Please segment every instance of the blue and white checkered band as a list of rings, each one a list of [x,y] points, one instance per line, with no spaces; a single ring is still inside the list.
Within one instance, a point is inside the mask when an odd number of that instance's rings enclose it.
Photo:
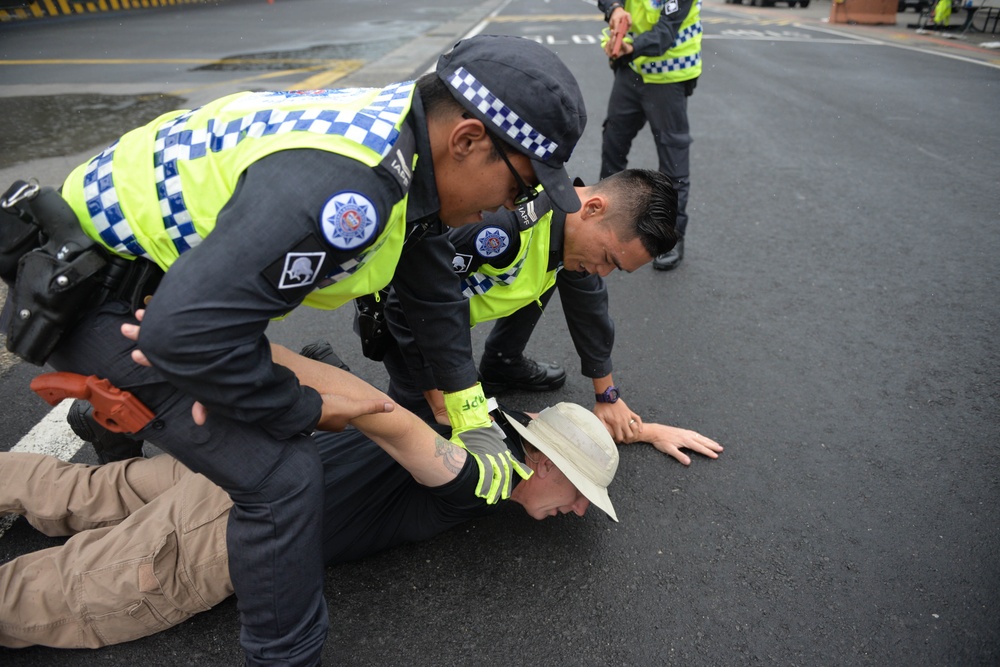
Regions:
[[[289,111],[281,108],[281,102],[293,103],[305,97],[339,102],[365,92],[357,89],[341,91],[312,91],[289,93],[266,92],[244,98],[243,103],[260,106],[260,100],[270,101],[274,108],[259,110],[225,123],[210,119],[204,128],[187,129],[187,121],[193,112],[186,112],[161,127],[157,133],[153,156],[157,189],[164,226],[179,254],[197,245],[202,239],[195,229],[183,195],[178,167],[178,162],[203,158],[209,151],[219,152],[233,148],[246,139],[296,132],[341,136],[365,146],[383,156],[387,155],[399,135],[396,126],[408,104],[414,86],[414,82],[402,82],[384,88],[368,106],[358,111],[314,108]],[[109,246],[121,252],[142,256],[148,256],[138,244],[121,211],[111,175],[112,146],[92,161],[85,178],[88,208],[100,235]]]
[[[96,230],[106,245],[117,253],[142,257],[152,259],[138,242],[121,209],[112,176],[112,161],[117,141],[92,160],[88,165],[84,175],[84,194],[88,210]]]
[[[334,247],[341,250],[351,250],[363,245],[371,238],[378,228],[378,212],[370,200],[360,193],[347,191],[336,194],[328,199],[319,215],[324,238]]]
[[[681,70],[696,66],[701,62],[701,52],[679,58],[644,63],[641,67],[642,72],[646,74],[653,74]]]
[[[656,74],[665,72],[678,71],[696,66],[702,61],[700,52],[678,58],[667,58],[660,60],[643,63],[640,68],[643,74]],[[702,22],[697,21],[678,33],[671,47],[673,50],[703,32]]]
[[[481,295],[486,293],[493,287],[497,285],[509,285],[514,282],[522,267],[524,260],[523,259],[507,271],[496,276],[491,276],[481,273],[471,273],[462,280],[462,291],[464,298],[471,298],[476,295]]]
[[[498,227],[487,227],[480,231],[475,240],[474,246],[476,251],[481,257],[488,258],[497,256],[506,250],[510,244],[510,240],[506,232]]]
[[[671,48],[675,48],[683,44],[703,32],[703,27],[701,21],[697,21],[680,31],[677,35]]]
[[[548,160],[558,148],[558,144],[548,139],[533,128],[464,68],[459,67],[449,80],[449,84],[462,96],[474,104],[479,111],[485,115],[501,130],[516,143],[522,146],[528,153],[536,155],[541,160]]]
[[[178,168],[178,161],[196,159],[206,156],[205,130],[192,131],[184,129],[187,120],[193,112],[188,112],[179,116],[159,129],[154,144],[154,172],[156,187],[164,227],[179,255],[199,244],[202,239],[196,230],[184,200]]]
[[[696,53],[678,58],[666,58],[661,60],[642,63],[640,70],[646,74],[656,74],[665,72],[678,71],[696,66],[701,63],[701,55],[700,51]],[[703,32],[702,23],[698,21],[679,32],[670,49],[676,48]]]

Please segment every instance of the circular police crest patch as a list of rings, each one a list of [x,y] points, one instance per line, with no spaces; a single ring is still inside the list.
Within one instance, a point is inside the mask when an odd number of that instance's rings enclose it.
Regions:
[[[475,248],[478,254],[485,258],[493,257],[498,255],[505,251],[509,246],[510,242],[507,233],[502,229],[495,227],[485,227],[477,236],[475,242]]]
[[[362,246],[372,238],[378,226],[378,213],[371,201],[359,193],[347,191],[339,193],[333,196],[325,203],[320,216],[323,234],[328,242],[337,249],[349,250]]]

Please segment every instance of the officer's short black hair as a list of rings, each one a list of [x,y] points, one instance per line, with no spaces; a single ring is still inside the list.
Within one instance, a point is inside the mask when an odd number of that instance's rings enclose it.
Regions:
[[[456,100],[450,88],[433,72],[419,77],[415,84],[428,117],[449,114],[461,114],[464,110],[460,103]]]
[[[439,114],[455,115],[462,114],[467,118],[471,118],[453,95],[451,88],[434,73],[428,73],[417,79],[416,86],[424,106],[425,112],[428,117],[433,117]],[[489,157],[490,161],[499,161],[501,157],[500,150],[501,142],[493,141]],[[504,153],[508,156],[513,149]],[[487,132],[491,131],[486,127]]]
[[[595,191],[606,193],[611,199],[612,214],[622,241],[630,241],[638,235],[645,250],[653,257],[669,252],[675,245],[679,237],[676,231],[677,205],[677,194],[668,177],[658,171],[643,169],[626,169],[602,180],[592,187]]]

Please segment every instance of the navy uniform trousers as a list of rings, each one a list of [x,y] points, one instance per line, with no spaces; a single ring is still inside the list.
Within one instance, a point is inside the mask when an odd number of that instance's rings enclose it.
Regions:
[[[118,388],[134,393],[157,417],[138,434],[222,487],[234,501],[228,524],[227,542],[231,573],[241,616],[241,641],[248,665],[318,665],[329,626],[323,592],[322,529],[323,469],[314,441],[307,434],[279,441],[255,425],[209,413],[205,426],[195,426],[190,412],[194,399],[168,384],[155,369],[139,366],[129,356],[135,345],[120,333],[121,323],[136,323],[127,303],[112,300],[92,310],[61,342],[48,361],[54,369],[108,378]]]
[[[678,194],[678,208],[676,229],[683,238],[689,220],[686,210],[690,184],[689,148],[692,141],[688,124],[686,83],[647,84],[630,67],[622,66],[616,70],[603,129],[601,179],[626,169],[629,150],[635,137],[648,120],[655,141],[659,163],[658,170],[670,178]]]

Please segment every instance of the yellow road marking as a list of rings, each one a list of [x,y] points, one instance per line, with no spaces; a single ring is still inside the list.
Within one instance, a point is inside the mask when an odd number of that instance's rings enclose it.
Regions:
[[[362,60],[342,60],[340,61],[335,61],[335,65],[301,81],[288,90],[315,90],[327,88],[332,83],[337,80],[358,69],[365,64]]]

